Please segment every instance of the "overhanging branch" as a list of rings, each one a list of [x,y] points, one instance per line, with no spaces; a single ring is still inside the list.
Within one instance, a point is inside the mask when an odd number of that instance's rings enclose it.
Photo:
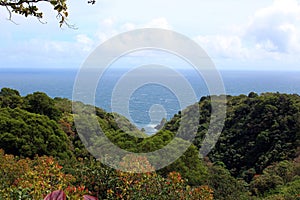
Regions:
[[[20,5],[24,3],[32,3],[45,2],[49,2],[49,0],[29,0],[23,1],[25,0],[21,0],[19,1],[0,1],[0,6],[15,6]]]

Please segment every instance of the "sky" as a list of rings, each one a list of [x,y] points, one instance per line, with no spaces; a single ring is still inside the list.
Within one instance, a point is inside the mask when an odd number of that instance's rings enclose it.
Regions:
[[[97,0],[95,5],[87,4],[87,0],[75,1],[68,0],[69,12],[69,23],[74,24],[77,28],[76,30],[65,27],[60,28],[55,13],[47,3],[39,4],[45,15],[43,20],[44,24],[32,17],[26,18],[13,14],[13,20],[17,25],[7,20],[8,14],[5,8],[0,8],[0,68],[67,68],[78,69],[93,50],[103,42],[118,34],[139,28],[159,28],[173,30],[186,36],[198,43],[208,54],[219,70],[300,70],[300,0],[257,0],[253,1],[219,0],[187,0],[183,1],[177,0]],[[139,54],[144,57],[148,54]],[[150,52],[149,57],[154,56]]]

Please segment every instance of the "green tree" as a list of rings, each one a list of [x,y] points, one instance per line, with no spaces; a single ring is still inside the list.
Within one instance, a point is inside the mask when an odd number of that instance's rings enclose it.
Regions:
[[[214,195],[215,199],[221,200],[234,199],[249,199],[249,197],[246,192],[245,182],[242,180],[238,180],[231,176],[230,172],[222,166],[218,165],[214,165],[209,167],[209,173],[208,177],[205,181],[207,185],[211,187],[214,191]]]
[[[4,149],[7,153],[25,157],[33,157],[37,154],[38,155],[49,155],[61,157],[62,158],[69,157],[73,154],[69,150],[69,140],[64,132],[59,128],[58,124],[54,121],[45,116],[40,115],[31,113],[20,109],[0,108],[0,148]]]
[[[27,95],[24,99],[25,102],[24,109],[30,112],[48,116],[51,119],[57,120],[59,119],[61,115],[61,111],[56,107],[55,106],[55,101],[44,93],[42,92],[35,92],[35,93]]]
[[[14,108],[19,107],[21,106],[23,102],[22,98],[17,90],[12,89],[8,88],[2,88],[0,92],[0,107],[7,107]]]
[[[57,18],[61,27],[64,24],[68,26],[69,27],[73,27],[67,21],[68,15],[68,11],[67,0],[0,0],[0,6],[5,7],[8,12],[9,16],[9,20],[12,20],[12,14],[15,13],[15,14],[24,15],[25,17],[32,16],[40,20],[43,18],[43,13],[40,9],[40,2],[45,2],[54,9],[57,13]],[[94,0],[88,0],[88,3],[93,4],[97,1]]]
[[[298,170],[300,164],[295,162],[285,160],[271,165],[266,168],[261,175],[255,175],[254,179],[250,184],[250,190],[254,195],[261,196],[266,196],[266,194],[283,194],[285,195],[289,193],[295,195],[300,194],[300,190],[299,179],[300,174]],[[287,199],[289,198],[284,198]]]
[[[294,181],[290,182],[283,186],[279,187],[275,190],[270,193],[272,194],[268,196],[265,200],[283,199],[286,200],[299,200],[300,198],[300,179],[298,176]]]
[[[258,96],[251,92],[248,97],[244,95],[228,98],[228,104],[226,122],[222,133],[214,149],[209,155],[210,159],[214,162],[218,161],[222,161],[234,176],[242,177],[249,181],[251,180],[250,173],[245,173],[252,171],[252,175],[261,173],[266,167],[275,162],[292,159],[296,157],[296,151],[299,144],[300,134],[300,125],[299,127],[300,114],[299,103],[300,99],[298,95],[291,95],[275,93],[265,93]]]

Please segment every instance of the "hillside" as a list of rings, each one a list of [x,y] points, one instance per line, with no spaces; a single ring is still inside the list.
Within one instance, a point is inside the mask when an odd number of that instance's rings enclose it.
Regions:
[[[215,147],[209,156],[212,162],[222,162],[230,171],[234,176],[245,178],[252,172],[252,175],[261,173],[266,167],[272,163],[288,159],[295,159],[299,153],[300,141],[300,98],[298,94],[291,95],[275,93],[266,93],[259,95],[252,92],[248,96],[244,95],[227,97],[227,110],[225,124],[222,132]],[[198,104],[200,112],[199,126],[194,144],[201,149],[201,144],[204,136],[209,128],[211,108],[211,101],[210,97],[203,97]],[[164,129],[176,132],[181,119],[181,112],[166,124]],[[196,109],[196,107],[190,107],[186,109]]]
[[[110,150],[97,134],[87,137],[78,134],[73,121],[79,114],[72,112],[72,103],[69,99],[57,98],[52,99],[42,92],[36,92],[23,97],[15,89],[3,88],[0,92],[0,149],[4,149],[0,156],[0,171],[3,175],[0,179],[0,199],[15,198],[19,195],[25,195],[19,199],[44,197],[47,191],[61,188],[68,192],[70,198],[84,193],[93,195],[101,199],[156,199],[160,197],[164,199],[298,199],[300,194],[300,167],[299,163],[300,115],[300,96],[274,93],[227,96],[227,109],[225,125],[216,146],[204,160],[199,159],[199,150],[204,137],[207,132],[211,116],[211,97],[204,97],[196,104],[179,113],[166,123],[162,130],[153,136],[149,137],[140,131],[125,118],[115,113],[109,113],[97,107],[94,117],[107,137],[115,144],[121,148],[133,152],[152,152],[161,148],[174,139],[175,143],[179,147],[186,143],[185,137],[175,137],[180,124],[182,112],[191,112],[199,107],[200,113],[198,130],[194,142],[184,154],[172,164],[156,172],[141,174],[124,173],[110,168],[96,161],[86,148],[93,152],[102,148],[104,152]],[[141,157],[136,158],[119,155],[118,162],[125,164],[124,160],[129,159],[130,166],[123,166],[127,168],[137,167],[142,160],[147,164],[143,167],[151,169],[156,157],[150,158],[146,161]],[[87,133],[91,133],[92,121],[87,119],[79,129],[87,128]],[[76,101],[75,105],[82,110],[87,110],[94,107]],[[38,174],[48,170],[52,177]],[[54,178],[64,181],[60,182],[46,182]],[[30,182],[39,181],[32,185],[28,185],[26,180]],[[46,184],[45,188],[36,188],[41,184]],[[178,149],[171,149],[175,154]]]

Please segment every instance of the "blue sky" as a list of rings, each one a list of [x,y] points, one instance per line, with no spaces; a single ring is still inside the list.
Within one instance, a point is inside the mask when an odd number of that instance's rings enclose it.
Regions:
[[[96,5],[88,5],[85,0],[77,1],[69,1],[69,22],[76,25],[78,29],[59,28],[58,22],[55,18],[55,14],[45,3],[41,3],[42,10],[46,13],[43,20],[48,24],[42,24],[34,18],[26,19],[16,15],[12,17],[18,26],[7,20],[8,14],[5,9],[1,7],[0,18],[1,29],[0,34],[0,68],[79,68],[87,56],[102,42],[119,33],[130,30],[147,27],[170,29],[183,34],[197,42],[210,56],[218,69],[259,70],[300,70],[300,0],[262,0],[258,1],[214,0],[188,0],[184,1],[174,0],[97,0]]]

